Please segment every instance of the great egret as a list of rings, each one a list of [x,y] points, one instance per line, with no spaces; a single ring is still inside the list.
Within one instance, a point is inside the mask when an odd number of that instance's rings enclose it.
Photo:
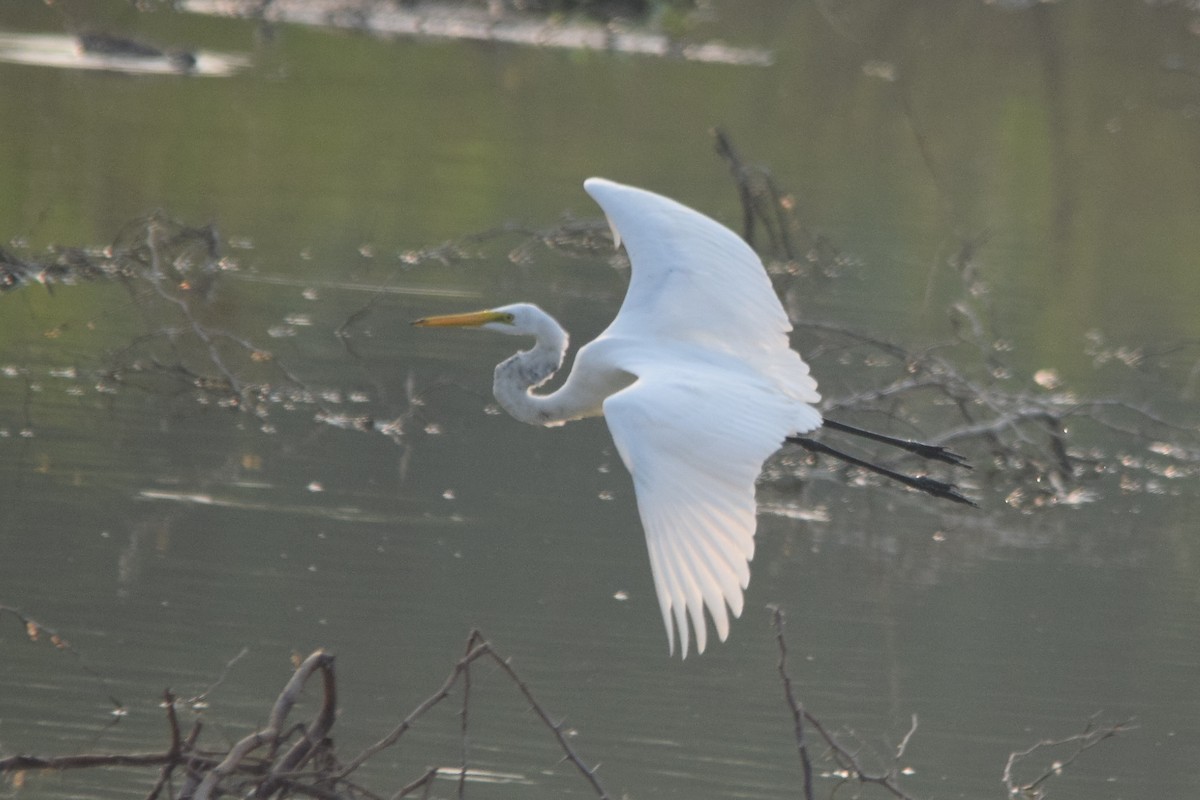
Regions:
[[[578,350],[571,375],[556,392],[534,394],[561,366],[568,346],[568,334],[553,318],[532,304],[520,303],[479,312],[422,318],[412,324],[427,327],[468,327],[534,338],[534,346],[503,361],[495,368],[494,395],[502,407],[521,422],[549,426],[603,414],[620,457],[633,478],[639,513],[646,535],[653,578],[672,654],[677,628],[683,658],[689,651],[689,616],[698,653],[707,645],[706,606],[720,641],[727,639],[731,615],[741,616],[756,528],[755,481],[765,460],[788,439],[841,457],[840,453],[800,436],[822,426],[816,380],[787,338],[792,328],[759,257],[738,235],[709,217],[661,195],[599,178],[589,178],[583,186],[605,212],[617,247],[624,243],[633,269],[627,293],[616,318],[599,337]],[[926,479],[908,479],[918,488],[954,487]],[[888,443],[928,447],[880,436]]]

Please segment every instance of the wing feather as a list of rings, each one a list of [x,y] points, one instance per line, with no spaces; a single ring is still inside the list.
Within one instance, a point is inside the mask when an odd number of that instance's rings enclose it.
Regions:
[[[623,241],[633,266],[629,287],[617,317],[603,334],[585,349],[589,360],[604,366],[620,386],[602,406],[617,449],[633,478],[658,600],[672,653],[677,635],[685,658],[694,632],[697,652],[704,651],[707,641],[706,607],[721,641],[729,634],[729,615],[740,616],[749,579],[756,524],[755,481],[765,460],[789,434],[808,432],[821,425],[816,383],[788,340],[791,325],[759,257],[736,234],[713,220],[664,196],[594,177],[584,187],[605,211],[618,243]]]
[[[608,331],[615,334],[631,331],[639,337],[691,342],[747,360],[785,392],[803,403],[817,403],[821,399],[807,365],[789,345],[791,325],[759,257],[740,237],[716,221],[669,198],[648,191],[593,177],[583,185],[604,211],[626,249],[633,267],[626,298]]]
[[[727,592],[740,599],[742,594],[740,586],[729,587],[720,573],[727,572],[729,568],[727,564],[717,564],[722,556],[709,550],[700,537],[680,536],[677,541],[685,567],[694,577],[701,591],[703,601],[720,639],[724,641],[729,631]],[[705,639],[706,628],[701,618],[696,637],[698,650],[702,652],[701,646]],[[693,527],[690,529],[705,531],[706,527]]]
[[[655,586],[672,652],[677,634],[685,658],[693,631],[698,652],[703,652],[707,642],[705,607],[721,641],[729,634],[729,613],[739,617],[743,607],[743,590],[748,584],[756,523],[755,482],[763,463],[795,427],[795,403],[748,373],[740,375],[732,365],[720,368],[701,363],[690,363],[687,369],[664,368],[663,363],[679,363],[679,359],[647,357],[636,382],[605,400],[604,411],[616,447],[633,478],[640,516],[645,530]]]
[[[681,595],[677,595],[674,575],[668,571],[668,566],[671,562],[664,551],[665,537],[647,537],[647,544],[656,594],[660,607],[665,629],[669,632],[669,652],[673,655],[675,640],[670,634],[674,629],[675,622],[672,618],[673,608],[678,612],[686,607]],[[643,512],[642,519],[646,519],[648,515]],[[687,620],[683,620],[680,625],[681,629]],[[644,527],[648,524],[643,522]]]

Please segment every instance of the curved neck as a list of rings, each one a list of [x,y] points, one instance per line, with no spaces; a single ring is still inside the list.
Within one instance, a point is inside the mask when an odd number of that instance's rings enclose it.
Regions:
[[[548,315],[544,315],[533,334],[537,340],[530,350],[521,351],[502,362],[495,368],[493,389],[496,400],[514,418],[530,424],[551,425],[560,423],[568,419],[553,400],[554,395],[542,396],[533,394],[532,390],[549,380],[562,365],[568,345],[568,336],[565,330]]]

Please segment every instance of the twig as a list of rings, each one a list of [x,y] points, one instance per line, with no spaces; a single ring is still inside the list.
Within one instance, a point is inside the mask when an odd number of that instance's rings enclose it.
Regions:
[[[756,221],[760,220],[772,244],[790,261],[796,261],[796,253],[788,228],[790,220],[785,210],[782,194],[767,169],[749,167],[734,148],[731,139],[721,128],[711,130],[717,155],[727,162],[738,191],[743,213],[743,237],[753,248],[754,244]]]
[[[895,758],[898,759],[902,758],[909,742],[918,729],[918,716],[914,712],[911,717],[911,725],[908,731],[897,746]]]
[[[569,744],[563,732],[562,724],[554,722],[534,697],[525,682],[520,678],[512,667],[509,660],[500,656],[488,647],[488,655],[510,678],[517,686],[535,712],[554,734],[566,757],[589,782],[599,797],[603,800],[609,798],[594,772],[598,766],[588,767]]]
[[[1040,786],[1052,777],[1059,775],[1085,752],[1106,740],[1135,727],[1132,719],[1095,728],[1094,719],[1089,720],[1082,732],[1060,739],[1043,739],[1024,750],[1011,752],[1003,769],[1002,780],[1010,796],[1022,795],[1035,800],[1045,797],[1045,793]],[[1018,784],[1012,774],[1017,763],[1040,749],[1065,745],[1073,743],[1077,745],[1074,751],[1066,758],[1052,762],[1043,773],[1028,783]]]
[[[554,722],[513,668],[507,659],[499,655],[477,631],[473,631],[467,643],[476,642],[455,665],[440,688],[432,695],[422,702],[396,727],[379,741],[369,746],[336,773],[335,778],[340,779],[357,769],[371,757],[396,743],[418,720],[449,695],[465,674],[471,663],[486,656],[499,666],[516,686],[538,716],[553,733],[564,755],[588,781],[601,800],[608,800],[608,795],[595,774],[596,767],[588,767],[571,746],[564,735],[561,723]]]
[[[317,649],[298,665],[277,697],[265,724],[217,754],[196,749],[202,725],[198,720],[185,738],[176,715],[182,701],[169,691],[164,692],[163,701],[169,732],[169,747],[163,752],[111,754],[81,754],[57,757],[18,755],[0,759],[0,774],[32,770],[59,770],[114,766],[161,767],[146,799],[157,800],[164,794],[184,800],[206,800],[230,794],[257,798],[303,796],[334,800],[350,797],[378,800],[382,797],[351,781],[348,776],[375,754],[397,742],[414,723],[450,694],[460,681],[467,689],[463,699],[461,728],[463,736],[462,764],[458,771],[458,792],[463,795],[469,773],[468,718],[470,695],[470,666],[478,659],[487,657],[510,679],[543,723],[551,729],[564,757],[586,778],[600,800],[609,800],[597,777],[596,768],[585,763],[568,742],[561,722],[555,722],[508,660],[497,653],[478,631],[472,631],[463,654],[437,692],[420,704],[387,736],[370,746],[344,767],[337,763],[329,735],[337,715],[337,694],[333,655]],[[319,671],[323,680],[321,705],[309,724],[287,722],[310,678]],[[421,777],[402,788],[393,798],[402,798],[420,790],[427,797],[440,770],[430,767]],[[0,606],[0,610],[20,618],[31,638],[49,635],[49,630],[9,607]],[[172,785],[181,765],[186,767],[179,788]],[[56,645],[63,648],[67,644],[54,633]],[[227,672],[241,654],[225,665]],[[233,786],[233,778],[240,777],[241,783]],[[294,738],[286,752],[282,746]],[[209,689],[220,683],[225,673]]]
[[[293,677],[293,683],[310,662],[314,662],[308,670],[319,669],[322,675],[323,683],[322,703],[317,715],[308,727],[301,726],[301,737],[285,755],[270,769],[270,777],[259,786],[254,796],[261,798],[268,797],[287,774],[296,770],[315,753],[326,738],[336,718],[337,695],[333,669],[333,656],[319,650],[310,656]]]
[[[23,626],[27,636],[31,642],[38,642],[44,637],[57,649],[71,655],[80,669],[103,686],[108,699],[113,707],[112,712],[117,719],[123,716],[126,710],[124,704],[108,691],[108,680],[100,673],[90,667],[68,641],[56,631],[46,626],[14,607],[4,605],[0,605],[0,615],[8,614],[16,618]]]
[[[233,666],[250,652],[249,647],[244,647],[240,652],[227,661],[218,677],[206,688],[200,693],[184,701],[190,705],[195,705],[202,702],[225,681]]]
[[[106,766],[157,766],[167,763],[172,756],[167,752],[104,754],[84,754],[48,757],[21,755],[0,758],[0,774],[26,769],[68,770]]]
[[[147,796],[147,800],[155,800],[166,786],[175,768],[179,764],[183,745],[175,708],[176,698],[169,690],[164,690],[162,704],[166,712],[170,733],[170,744],[167,754],[169,760],[163,765],[156,783]]]
[[[468,722],[469,705],[471,689],[471,680],[470,665],[466,664],[462,674],[463,682],[462,703],[460,711],[461,746],[461,759],[457,790],[459,800],[463,800],[465,796],[465,788],[468,771],[469,757]],[[471,630],[466,643],[464,655],[470,652],[475,645],[483,641],[482,637],[478,630]]]
[[[438,768],[432,767],[427,770],[425,774],[400,789],[397,793],[392,796],[391,800],[400,800],[420,788],[428,788],[438,776],[439,772]]]
[[[421,703],[402,720],[394,729],[381,739],[366,748],[339,771],[335,777],[342,778],[355,770],[371,757],[394,744],[425,714],[449,695],[466,665],[487,653],[491,647],[485,642],[474,647],[457,662],[442,685],[436,692]]]
[[[851,778],[861,783],[871,783],[879,786],[901,800],[914,800],[897,784],[894,770],[878,774],[866,773],[854,754],[838,741],[794,696],[791,680],[786,670],[786,643],[783,633],[784,617],[781,609],[774,605],[771,609],[773,624],[780,653],[779,672],[785,688],[785,695],[795,722],[797,743],[805,769],[805,800],[812,800],[811,776],[811,765],[807,763],[807,746],[804,739],[804,726],[805,722],[823,738],[839,768]],[[905,748],[915,729],[915,717],[914,727],[904,738],[900,749]]]
[[[781,609],[774,605],[769,607],[779,649],[779,658],[777,668],[782,681],[786,699],[793,717],[796,742],[803,772],[804,800],[813,800],[813,778],[811,761],[808,752],[804,734],[804,709],[793,693],[792,684],[787,668],[787,651],[783,633],[784,621]]]
[[[325,688],[327,693],[332,691],[332,670],[333,656],[322,650],[316,650],[296,670],[276,700],[266,726],[238,741],[230,750],[224,759],[207,773],[195,792],[194,800],[207,800],[212,796],[223,779],[239,769],[241,762],[253,751],[264,745],[269,745],[273,753],[279,742],[284,723],[306,682],[314,671],[319,670],[326,674]],[[330,704],[330,698],[328,694],[322,708],[322,717]],[[332,708],[329,712],[329,721],[332,722]]]

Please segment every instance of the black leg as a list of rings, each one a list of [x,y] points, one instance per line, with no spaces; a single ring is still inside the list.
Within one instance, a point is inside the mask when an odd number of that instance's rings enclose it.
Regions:
[[[801,446],[813,453],[829,455],[852,465],[857,466],[933,496],[978,508],[977,504],[961,494],[956,485],[926,477],[913,477],[866,461],[832,448],[821,442],[801,436],[790,436],[785,441]],[[891,437],[883,437],[882,441]]]
[[[940,461],[955,466],[971,469],[971,465],[967,463],[964,457],[941,446],[931,445],[898,438],[855,427],[828,419],[823,419],[823,426],[830,429],[879,442],[902,449],[928,459]]]

